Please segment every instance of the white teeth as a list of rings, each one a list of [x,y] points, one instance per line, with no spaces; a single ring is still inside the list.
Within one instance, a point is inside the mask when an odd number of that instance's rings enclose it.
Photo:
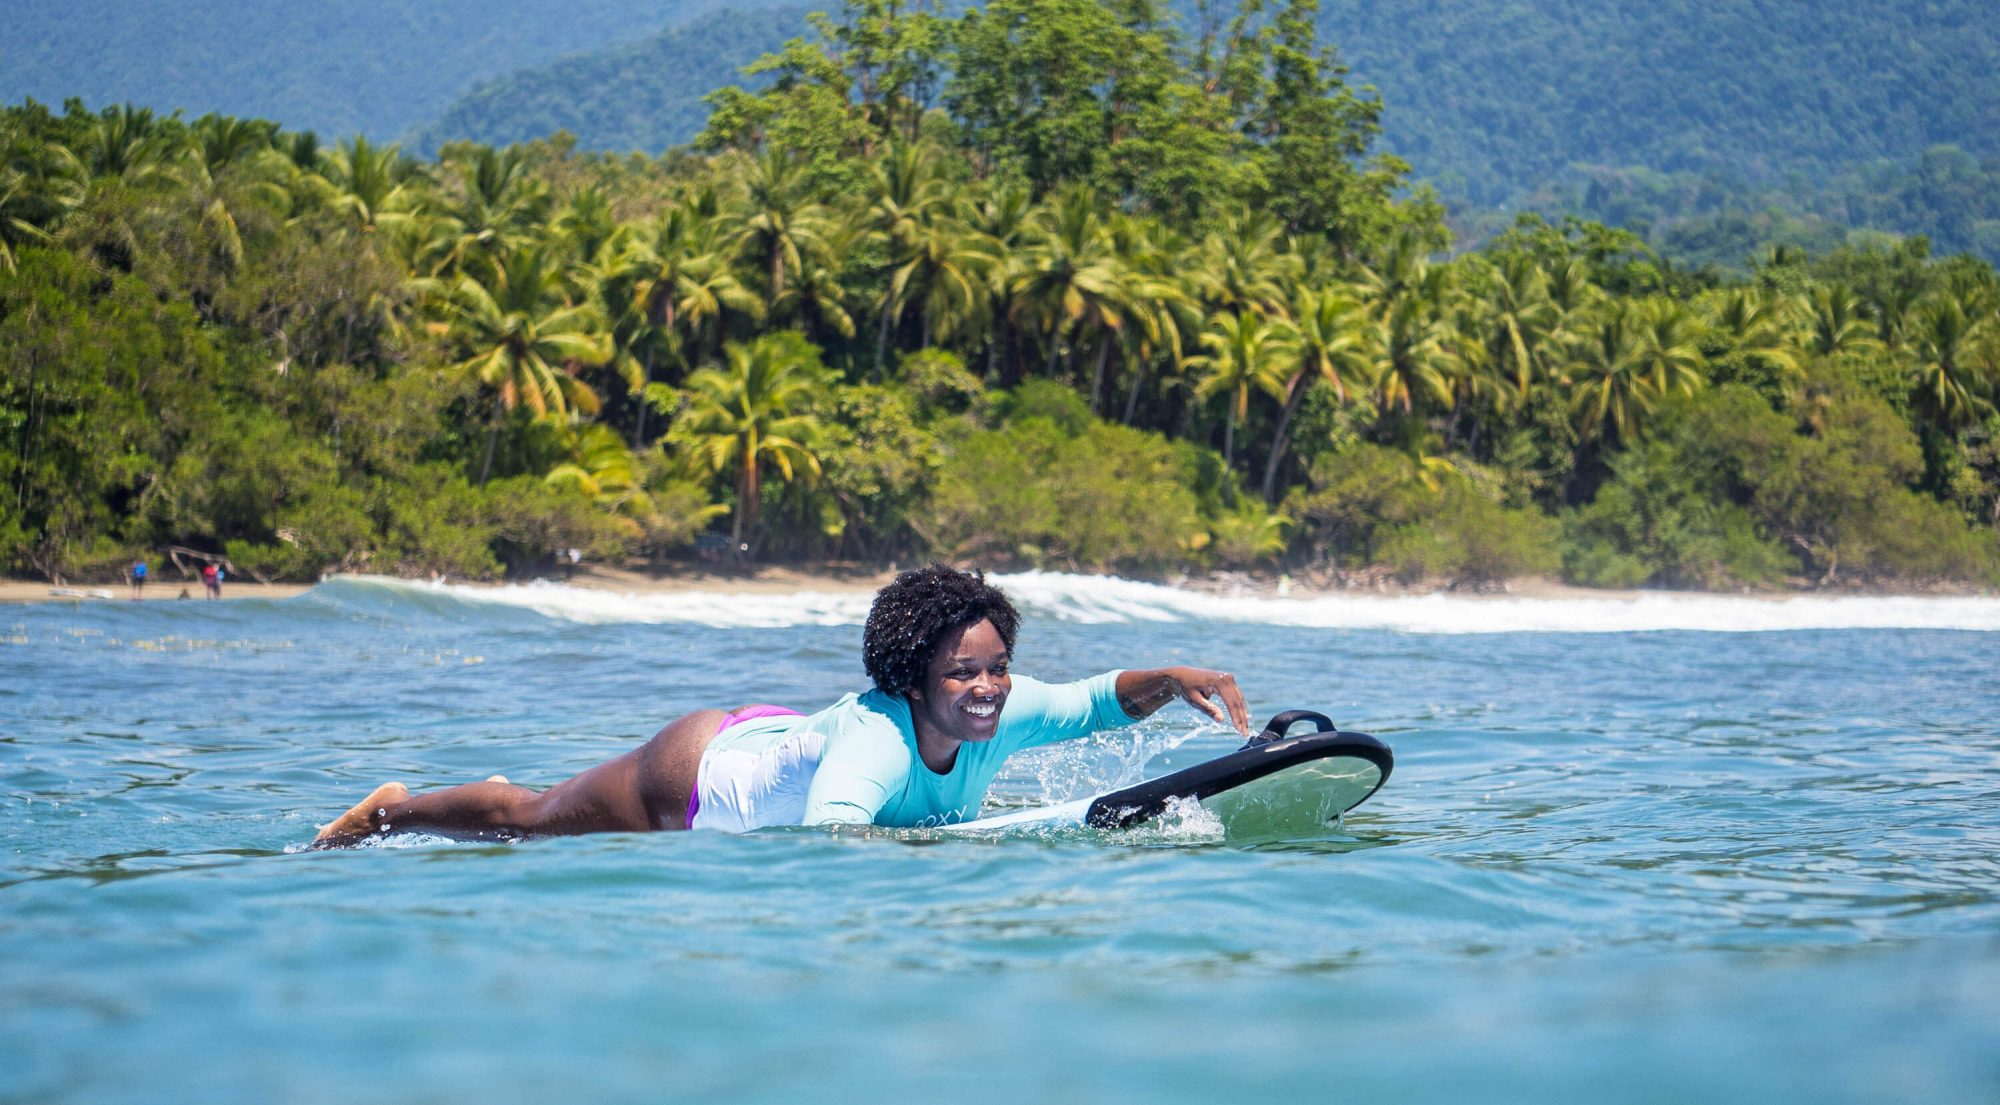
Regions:
[[[997,710],[996,706],[990,704],[976,705],[965,706],[966,712],[982,718],[992,716]]]

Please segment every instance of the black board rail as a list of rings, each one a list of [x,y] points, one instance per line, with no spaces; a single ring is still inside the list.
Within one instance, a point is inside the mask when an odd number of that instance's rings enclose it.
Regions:
[[[1393,766],[1393,753],[1384,743],[1367,733],[1341,732],[1325,714],[1295,709],[1276,714],[1261,732],[1234,753],[1095,798],[1086,812],[1085,823],[1095,828],[1120,829],[1155,818],[1175,799],[1202,799],[1300,764],[1337,755],[1367,760],[1380,770],[1378,781],[1355,805],[1373,795],[1389,779]],[[1312,733],[1290,738],[1285,734],[1299,721],[1311,721],[1316,727]]]

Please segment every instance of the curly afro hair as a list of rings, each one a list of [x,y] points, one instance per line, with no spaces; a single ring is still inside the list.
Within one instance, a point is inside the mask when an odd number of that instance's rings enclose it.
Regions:
[[[990,621],[1011,653],[1020,618],[1002,591],[986,583],[982,572],[957,570],[937,561],[925,567],[901,573],[876,595],[864,630],[863,658],[866,671],[877,687],[890,694],[903,694],[921,685],[931,659],[943,640],[956,630],[983,620]]]

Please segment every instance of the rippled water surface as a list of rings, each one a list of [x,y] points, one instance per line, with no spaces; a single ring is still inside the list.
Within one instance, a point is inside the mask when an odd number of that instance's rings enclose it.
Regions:
[[[627,749],[683,711],[766,699],[811,709],[858,685],[859,596],[627,599],[548,588],[476,593],[340,580],[286,602],[50,604],[0,608],[0,1101],[1037,1101],[2000,1100],[2000,614],[1992,600],[1655,600],[1641,604],[1216,599],[1066,577],[1004,579],[1027,608],[1016,668],[1049,679],[1110,667],[1192,661],[1234,669],[1258,713],[1313,706],[1394,746],[1395,776],[1376,798],[1312,839],[1243,843],[1197,815],[1137,833],[979,839],[798,831],[597,836],[493,846],[417,840],[339,853],[300,853],[314,826],[390,777],[429,787],[501,773],[542,786]],[[1235,743],[1177,706],[1136,727],[1016,760],[988,808],[1039,805],[1186,766]]]

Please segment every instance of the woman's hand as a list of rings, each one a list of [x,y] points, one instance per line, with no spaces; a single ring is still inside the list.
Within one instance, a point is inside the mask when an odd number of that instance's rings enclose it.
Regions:
[[[1120,704],[1129,717],[1137,718],[1147,717],[1169,701],[1180,698],[1215,721],[1231,726],[1248,739],[1249,710],[1232,673],[1185,666],[1160,669],[1124,671],[1118,678],[1117,691]]]

